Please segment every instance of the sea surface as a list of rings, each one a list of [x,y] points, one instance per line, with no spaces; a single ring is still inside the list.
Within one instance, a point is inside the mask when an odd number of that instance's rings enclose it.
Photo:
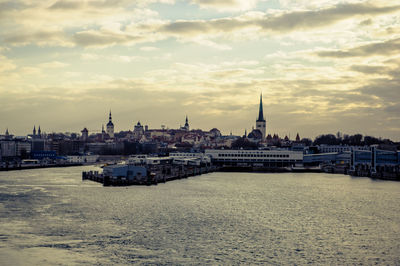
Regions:
[[[178,265],[211,264],[215,265],[260,264],[280,265],[285,264],[329,264],[333,265],[354,264],[371,264],[400,265],[400,182],[372,180],[368,178],[314,173],[214,173],[173,181],[155,186],[105,187],[94,182],[81,180],[81,172],[97,168],[87,167],[61,168],[0,172],[0,265],[123,265],[134,263],[149,265],[169,264]]]

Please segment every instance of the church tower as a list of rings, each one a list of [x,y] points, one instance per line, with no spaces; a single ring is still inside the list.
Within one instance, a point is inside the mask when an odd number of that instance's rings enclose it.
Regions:
[[[112,118],[111,111],[110,109],[109,117],[109,121],[106,126],[106,131],[110,138],[114,138],[114,125],[112,121]]]
[[[189,127],[188,118],[186,114],[185,126],[184,126],[187,131],[189,131]]]
[[[256,121],[256,129],[260,130],[262,134],[262,140],[264,140],[266,136],[266,121],[264,117],[263,110],[262,98],[262,94],[261,92],[260,99],[259,112],[258,119]]]

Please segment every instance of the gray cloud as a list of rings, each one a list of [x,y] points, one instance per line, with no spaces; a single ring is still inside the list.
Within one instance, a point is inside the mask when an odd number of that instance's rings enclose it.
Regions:
[[[391,103],[396,103],[400,102],[400,79],[396,78],[390,79],[386,79],[380,78],[382,79],[376,79],[372,80],[370,84],[359,89],[359,92],[366,95],[372,95],[377,97],[383,100],[386,104]]]
[[[121,6],[125,4],[130,2],[126,0],[99,0],[93,1],[93,0],[85,2],[84,1],[76,0],[59,0],[50,6],[49,9],[53,9],[66,10],[66,11],[75,9],[79,9],[83,7],[104,8],[113,8]]]
[[[373,43],[356,47],[351,49],[345,50],[322,51],[317,53],[318,56],[323,57],[333,57],[337,58],[356,57],[366,57],[376,55],[385,55],[398,54],[400,51],[400,37],[395,39],[391,39],[383,42]]]
[[[3,43],[11,45],[23,45],[31,43],[36,43],[40,45],[45,44],[61,45],[62,46],[70,45],[70,43],[67,39],[66,35],[61,31],[48,31],[42,30],[44,31],[28,32],[14,32],[10,34],[3,36]]]
[[[355,71],[360,72],[366,74],[386,74],[387,72],[387,68],[384,66],[378,66],[360,65],[354,65],[349,68],[353,71]]]
[[[364,15],[376,15],[395,12],[400,10],[400,5],[384,7],[380,7],[368,4],[341,4],[330,8],[313,11],[301,11],[286,13],[274,16],[266,15],[262,18],[246,19],[238,17],[234,18],[224,18],[207,21],[202,20],[190,21],[179,21],[170,23],[163,26],[160,30],[164,32],[178,34],[202,34],[212,32],[221,32],[232,31],[247,27],[258,27],[264,30],[277,33],[316,28],[327,26],[339,21],[355,16]]]
[[[365,15],[376,15],[395,12],[400,10],[400,5],[389,6],[385,7],[380,7],[368,4],[360,3],[358,4],[340,4],[330,8],[313,11],[303,11],[288,13],[270,18],[266,18],[258,23],[262,28],[274,31],[292,31],[298,29],[305,29],[316,28],[330,25],[334,23],[354,16]]]
[[[223,18],[208,20],[194,20],[176,21],[163,24],[148,24],[136,25],[132,28],[128,27],[122,32],[114,32],[99,30],[88,30],[78,32],[67,38],[63,32],[49,32],[43,31],[32,33],[11,32],[3,38],[5,43],[15,45],[34,43],[46,44],[47,39],[52,44],[72,42],[80,46],[109,46],[119,44],[131,44],[138,42],[154,41],[155,35],[159,39],[164,39],[171,36],[178,37],[191,37],[219,33],[228,33],[250,27],[277,34],[328,26],[341,20],[361,15],[376,15],[400,11],[400,5],[381,7],[368,4],[341,4],[329,8],[312,11],[298,11],[274,15],[266,14],[262,17],[251,17],[247,15],[230,18]],[[322,57],[343,57],[358,56],[366,54],[383,53],[389,54],[399,52],[399,39],[363,46],[346,51],[322,51],[317,54]],[[90,7],[104,7],[121,6],[126,0],[96,1],[87,2],[59,0],[48,8],[53,9],[60,9],[65,11]],[[141,35],[136,35],[139,30]],[[226,4],[232,0],[227,0]]]
[[[137,42],[143,40],[143,38],[139,36],[134,36],[126,34],[117,34],[112,32],[94,31],[86,31],[82,32],[77,32],[73,37],[74,42],[78,45],[87,47],[92,46],[106,46],[116,44],[125,44],[131,42]]]
[[[49,7],[49,9],[57,9],[68,10],[81,8],[83,6],[84,2],[78,1],[69,1],[61,0],[54,3],[54,4]]]

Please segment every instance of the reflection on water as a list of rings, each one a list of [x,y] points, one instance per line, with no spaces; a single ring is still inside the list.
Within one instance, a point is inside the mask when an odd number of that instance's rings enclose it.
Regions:
[[[342,175],[316,174],[305,174],[213,173],[149,187],[105,187],[90,181],[81,182],[81,172],[94,167],[42,169],[0,173],[0,265],[53,264],[69,265],[74,264],[123,264],[139,262],[146,264],[237,264],[241,263],[298,264],[312,263],[319,264],[400,264],[400,183],[388,181],[375,182],[367,178],[352,178]]]

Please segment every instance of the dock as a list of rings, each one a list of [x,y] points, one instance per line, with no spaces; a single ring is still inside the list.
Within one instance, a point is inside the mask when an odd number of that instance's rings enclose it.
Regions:
[[[98,171],[94,171],[82,172],[82,180],[89,180],[103,184],[103,186],[119,186],[142,185],[156,185],[159,183],[163,183],[174,180],[181,179],[204,174],[217,171],[220,169],[216,166],[201,166],[179,165],[148,165],[146,166],[132,166],[135,167],[142,167],[146,169],[146,175],[137,175],[133,176],[121,175],[113,175],[105,173],[105,171],[102,173]]]

